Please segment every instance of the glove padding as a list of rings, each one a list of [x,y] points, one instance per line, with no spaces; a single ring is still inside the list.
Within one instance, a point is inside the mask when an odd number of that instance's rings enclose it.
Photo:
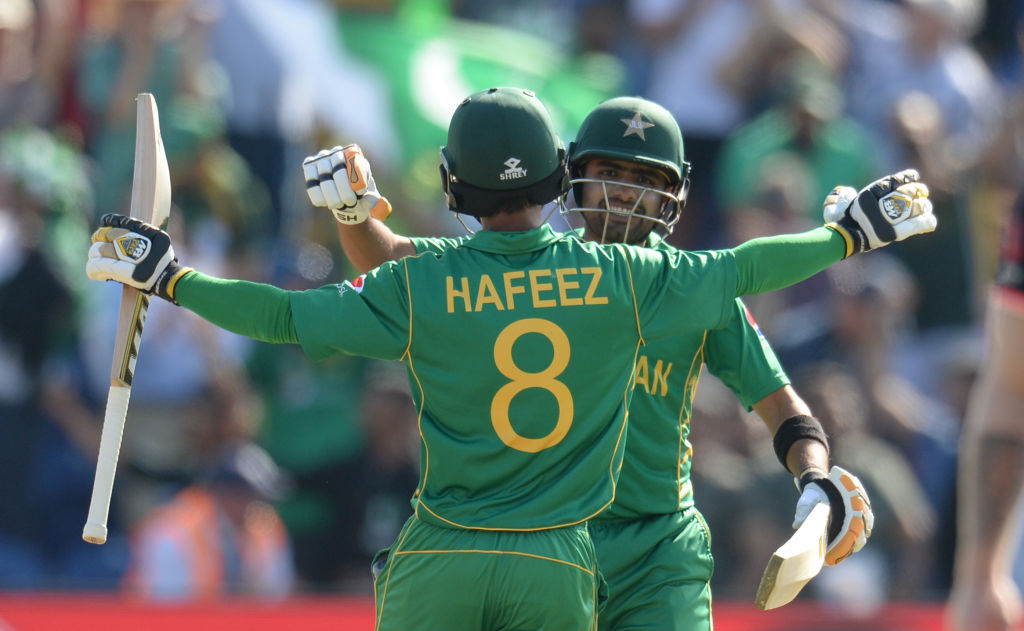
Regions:
[[[101,226],[93,234],[86,267],[87,276],[94,280],[112,280],[134,287],[148,294],[155,294],[176,304],[173,294],[178,280],[192,268],[179,266],[168,234],[159,228],[135,218],[114,214],[106,214],[101,219]]]
[[[846,256],[882,247],[894,241],[901,241],[910,236],[935,231],[937,224],[927,186],[919,180],[919,173],[912,168],[879,179],[857,192],[850,187],[838,186],[825,198],[823,213],[825,224],[835,229],[842,234],[847,245]]]
[[[841,467],[833,466],[828,476],[810,481],[805,487],[797,503],[793,529],[798,528],[808,516],[815,505],[823,502],[830,506],[830,518],[828,534],[828,543],[825,560],[828,565],[836,565],[864,547],[874,526],[874,516],[867,493],[859,479]]]
[[[361,223],[371,216],[382,221],[386,219],[392,211],[391,204],[378,191],[369,164],[358,145],[352,144],[343,147],[337,146],[304,159],[303,164],[307,195],[314,206],[330,208],[339,224],[352,225]]]

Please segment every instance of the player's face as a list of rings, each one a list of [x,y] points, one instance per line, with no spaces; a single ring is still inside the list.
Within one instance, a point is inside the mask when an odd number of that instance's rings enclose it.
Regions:
[[[658,222],[666,203],[670,203],[671,197],[665,192],[669,184],[667,176],[658,169],[639,163],[607,158],[596,158],[583,165],[582,199],[576,200],[581,212],[585,225],[584,239],[607,243],[642,243]]]

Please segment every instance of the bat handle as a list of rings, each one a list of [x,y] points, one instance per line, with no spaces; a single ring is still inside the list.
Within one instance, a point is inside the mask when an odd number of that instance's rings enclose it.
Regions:
[[[131,390],[129,386],[111,385],[108,395],[92,492],[87,520],[82,535],[84,541],[95,544],[104,544],[107,538],[107,523],[112,490]]]

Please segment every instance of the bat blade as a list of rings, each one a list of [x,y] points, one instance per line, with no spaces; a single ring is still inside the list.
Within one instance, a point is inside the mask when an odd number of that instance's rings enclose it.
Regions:
[[[111,368],[111,378],[90,505],[82,537],[89,543],[102,544],[106,541],[109,506],[141,337],[149,305],[149,297],[136,289],[124,285],[122,291],[117,330]],[[171,195],[169,170],[160,132],[157,106],[152,94],[142,93],[137,96],[137,118],[134,168],[130,211],[133,216],[163,228],[169,216]]]
[[[773,609],[791,602],[808,582],[819,573],[824,563],[827,540],[827,530],[830,511],[827,504],[817,504],[797,531],[781,546],[775,552],[769,561],[758,587],[755,603],[758,608],[764,610]]]

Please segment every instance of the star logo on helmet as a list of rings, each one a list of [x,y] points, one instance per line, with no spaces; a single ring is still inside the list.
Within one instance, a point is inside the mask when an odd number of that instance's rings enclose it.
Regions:
[[[645,130],[655,126],[653,123],[649,123],[643,120],[642,115],[638,110],[634,115],[632,119],[619,119],[626,125],[626,129],[622,137],[625,137],[632,135],[638,135],[642,141],[646,141],[645,134]]]

